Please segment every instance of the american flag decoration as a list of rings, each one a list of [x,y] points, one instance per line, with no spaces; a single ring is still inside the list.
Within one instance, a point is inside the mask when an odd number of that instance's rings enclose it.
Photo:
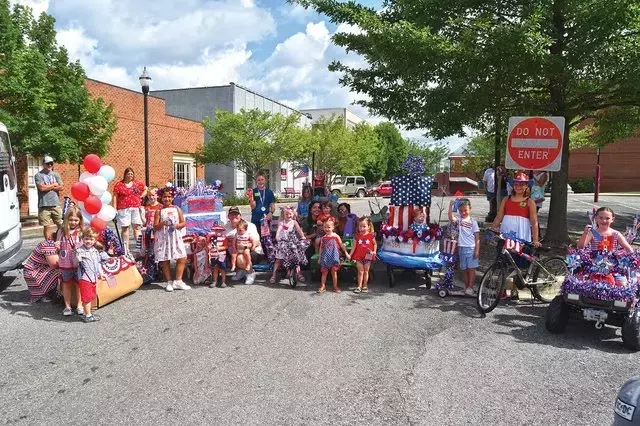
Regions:
[[[430,207],[431,203],[431,197],[432,177],[418,176],[408,176],[397,176],[392,178],[392,192],[390,204],[397,206],[423,206]]]
[[[425,214],[427,224],[429,221],[429,207],[423,207],[410,205],[406,206],[389,205],[389,217],[387,223],[388,226],[396,228],[401,231],[406,231],[413,222],[415,210],[422,210]]]

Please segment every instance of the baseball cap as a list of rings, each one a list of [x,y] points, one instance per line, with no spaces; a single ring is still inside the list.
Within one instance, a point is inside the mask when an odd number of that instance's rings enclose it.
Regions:
[[[52,157],[48,156],[44,156],[42,160],[43,165],[44,164],[54,162],[54,159]]]
[[[624,425],[628,426],[633,425],[640,425],[640,411],[638,410],[640,402],[640,376],[634,376],[625,383],[621,388],[617,396],[614,407],[614,418],[613,425],[616,426]]]
[[[240,210],[239,209],[237,206],[233,206],[229,208],[228,212],[229,216],[231,214],[240,214]]]

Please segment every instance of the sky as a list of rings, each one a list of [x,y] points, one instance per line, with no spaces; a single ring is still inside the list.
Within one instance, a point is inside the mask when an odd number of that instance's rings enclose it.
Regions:
[[[352,32],[358,29],[344,24],[332,24],[327,17],[280,0],[12,0],[31,7],[36,15],[44,11],[56,18],[57,41],[66,47],[72,60],[79,60],[89,78],[136,90],[140,89],[138,78],[145,65],[152,79],[151,90],[222,85],[234,82],[297,109],[346,107],[372,124],[385,121],[384,117],[373,116],[364,108],[352,103],[363,97],[338,84],[340,74],[328,71],[330,61],[338,60],[353,66],[367,66],[361,57],[332,44],[331,36],[337,32]],[[404,137],[434,142],[424,136],[425,130],[404,131]],[[443,141],[453,150],[463,143],[462,139],[453,137]],[[361,0],[365,4],[380,8],[381,0]]]

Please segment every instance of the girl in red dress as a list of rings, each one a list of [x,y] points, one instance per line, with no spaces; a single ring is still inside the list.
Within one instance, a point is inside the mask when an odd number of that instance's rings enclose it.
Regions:
[[[358,226],[350,256],[356,263],[358,274],[357,282],[358,286],[354,291],[356,293],[367,293],[368,289],[367,285],[371,263],[376,258],[377,246],[374,233],[374,228],[371,219],[366,216],[358,219]]]

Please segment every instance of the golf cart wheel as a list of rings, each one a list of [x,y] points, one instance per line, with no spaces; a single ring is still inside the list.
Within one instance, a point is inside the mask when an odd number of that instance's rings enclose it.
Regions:
[[[551,302],[547,309],[545,321],[545,326],[550,333],[556,334],[560,334],[565,331],[569,317],[569,307],[562,296],[558,294]]]
[[[387,274],[389,287],[394,287],[395,283],[395,279],[391,265],[387,265]]]
[[[533,271],[532,278],[533,282],[532,291],[535,298],[545,303],[550,303],[560,293],[560,289],[563,283],[565,278],[569,273],[565,260],[560,257],[551,257],[544,260],[541,264],[542,267],[538,267]],[[535,285],[536,282],[540,282],[540,285]]]
[[[506,275],[505,270],[500,263],[496,262],[491,266],[489,268],[484,274],[477,293],[477,306],[479,311],[485,314],[491,312],[499,303],[505,287],[505,279]]]
[[[426,285],[426,289],[428,290],[432,288],[432,275],[431,277],[432,271],[428,269],[427,268],[424,272],[425,281]]]
[[[631,314],[626,317],[624,322],[622,326],[622,338],[624,346],[634,351],[640,350],[640,309],[635,309]]]
[[[297,285],[297,276],[295,272],[296,271],[291,271],[288,278],[290,287],[294,289]]]
[[[445,289],[441,289],[438,291],[438,295],[442,298],[444,298],[448,295],[448,291]]]

